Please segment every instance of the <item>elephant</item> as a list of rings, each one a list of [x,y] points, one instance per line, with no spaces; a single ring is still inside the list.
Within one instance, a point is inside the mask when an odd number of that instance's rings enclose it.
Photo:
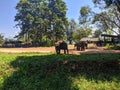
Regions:
[[[68,55],[69,51],[68,50],[68,46],[66,42],[62,41],[63,42],[59,42],[55,43],[55,49],[57,54],[60,54],[60,50],[64,50],[64,54],[66,54],[66,50]]]
[[[87,47],[87,43],[83,41],[80,41],[78,42],[73,46],[76,47],[77,51],[78,50],[84,51]]]

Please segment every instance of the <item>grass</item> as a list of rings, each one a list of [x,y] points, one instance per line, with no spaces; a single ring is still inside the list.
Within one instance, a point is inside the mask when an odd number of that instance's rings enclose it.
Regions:
[[[48,54],[42,53],[17,53],[15,54],[11,53],[0,53],[0,90],[120,90],[120,54],[91,54],[71,55],[59,55],[47,53]]]

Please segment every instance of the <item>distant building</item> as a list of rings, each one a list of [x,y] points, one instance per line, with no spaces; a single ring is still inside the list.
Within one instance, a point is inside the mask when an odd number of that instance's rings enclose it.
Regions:
[[[85,41],[90,42],[96,42],[100,41],[99,38],[86,37],[84,38],[83,38],[79,41],[84,41],[87,42]]]
[[[101,46],[101,40],[98,38],[86,37],[84,38],[83,38],[79,41],[83,41],[89,43],[93,43],[97,46]]]
[[[112,35],[106,34],[101,34],[101,36],[105,39],[103,40],[105,45],[107,43],[113,44],[118,43],[119,37],[118,35]],[[109,37],[109,41],[108,39]]]

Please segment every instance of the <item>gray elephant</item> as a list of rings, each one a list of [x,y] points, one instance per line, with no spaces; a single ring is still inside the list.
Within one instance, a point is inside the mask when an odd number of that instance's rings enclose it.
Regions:
[[[63,50],[64,50],[64,53],[65,55],[67,50],[67,55],[69,53],[68,48],[68,46],[66,42],[62,41],[63,42],[59,42],[55,43],[55,49],[57,54],[60,54],[60,51]]]
[[[77,51],[78,50],[84,51],[87,47],[87,43],[83,41],[80,41],[78,42],[73,46],[76,47]]]

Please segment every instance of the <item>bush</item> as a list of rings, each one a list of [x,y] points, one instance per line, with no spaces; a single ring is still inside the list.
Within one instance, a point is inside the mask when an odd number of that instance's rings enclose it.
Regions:
[[[41,42],[40,45],[41,46],[47,46],[48,47],[53,46],[52,42],[48,41],[49,42],[43,41],[45,42]]]
[[[116,50],[120,50],[120,44],[118,44],[114,46],[115,51]]]
[[[105,47],[107,49],[114,49],[114,45],[107,44]]]
[[[107,49],[111,49],[120,50],[120,44],[114,45],[107,44],[105,47]]]

